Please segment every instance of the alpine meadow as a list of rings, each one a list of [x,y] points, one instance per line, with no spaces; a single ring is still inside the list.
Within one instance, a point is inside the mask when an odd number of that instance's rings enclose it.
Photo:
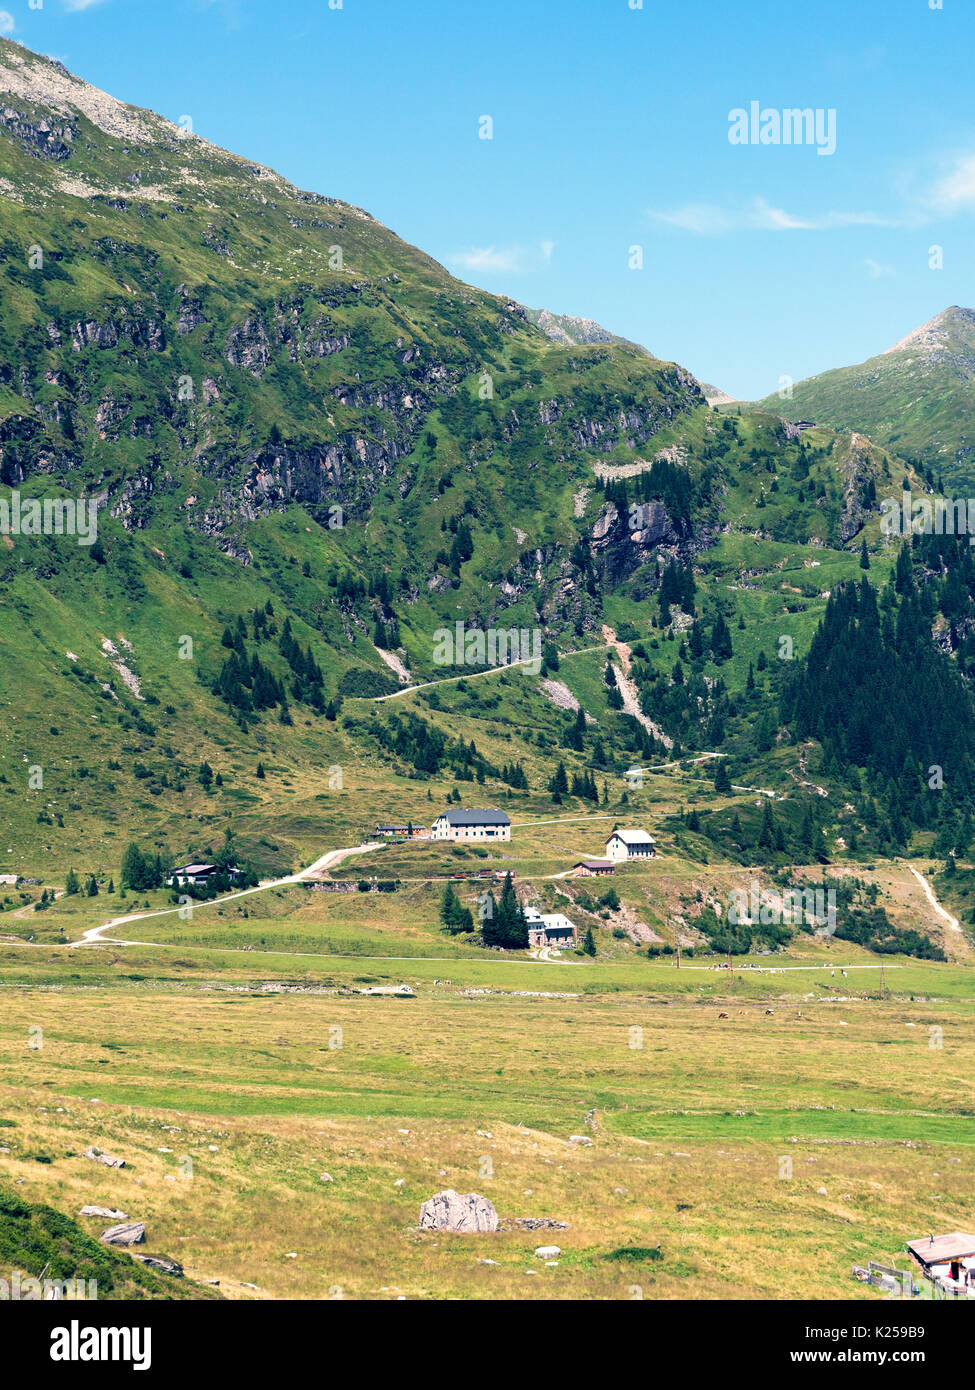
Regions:
[[[975,1299],[975,1292],[975,671],[975,308],[929,308],[922,328],[895,275],[869,277],[904,320],[888,352],[881,315],[858,324],[824,273],[795,293],[830,300],[831,348],[794,346],[797,379],[750,401],[703,382],[727,364],[701,347],[693,370],[669,358],[665,287],[646,336],[582,268],[578,303],[539,300],[563,242],[519,257],[498,244],[444,265],[329,187],[321,193],[75,75],[73,34],[125,7],[47,2],[57,37],[1,23],[0,142],[0,1297],[259,1305],[288,1300],[591,1302],[855,1302],[854,1321],[886,1298],[903,1324],[921,1302]],[[798,160],[811,187],[838,176],[852,120],[830,85],[764,85],[789,137],[772,138],[747,85],[717,113],[717,135],[741,179]],[[728,266],[748,237],[861,235],[867,214],[792,215],[682,207],[676,180],[644,215],[646,249],[621,241],[620,273],[668,280],[666,247],[724,239]],[[423,203],[458,204],[435,134],[424,125]],[[867,232],[937,239],[920,214],[877,215]],[[198,6],[192,23],[228,23],[227,72],[237,60],[231,6]],[[579,180],[575,217],[599,220],[598,195]],[[471,95],[470,142],[495,137]],[[619,26],[652,22],[640,3],[620,2]],[[329,139],[355,140],[354,123],[335,114]],[[741,317],[775,313],[742,291]]]

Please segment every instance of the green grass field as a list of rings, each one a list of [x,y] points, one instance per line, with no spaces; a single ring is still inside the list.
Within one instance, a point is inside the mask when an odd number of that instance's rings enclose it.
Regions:
[[[551,963],[489,952],[445,937],[436,920],[441,879],[461,866],[511,864],[530,893],[583,917],[555,894],[595,894],[604,884],[546,877],[599,846],[605,821],[524,826],[487,861],[437,845],[394,845],[342,866],[351,875],[394,872],[404,882],[395,894],[322,892],[294,885],[123,924],[108,935],[146,944],[67,945],[120,910],[166,912],[168,895],[60,899],[48,912],[12,918],[0,949],[1,1181],[71,1216],[87,1203],[116,1206],[148,1225],[147,1249],[180,1260],[191,1280],[216,1280],[229,1298],[875,1298],[849,1276],[851,1262],[902,1259],[904,1241],[931,1229],[969,1229],[975,1220],[969,1170],[975,1135],[969,1061],[975,1041],[975,1000],[964,934],[948,964],[876,956],[849,944],[798,935],[788,953],[737,959],[732,972],[719,954],[647,959],[597,915],[597,958],[568,951]],[[746,880],[747,869],[696,866],[664,854],[613,878],[622,902],[668,933],[699,890]],[[447,1186],[494,1200],[504,1228],[491,1237],[420,1234],[419,1203]],[[869,868],[895,921],[924,917],[920,888],[903,866]],[[111,1172],[83,1158],[89,1143],[125,1157],[127,1168]],[[529,1233],[513,1226],[517,1216],[545,1216],[568,1223],[565,1230]],[[356,992],[375,984],[410,984],[416,997],[399,1000]],[[554,1268],[532,1254],[549,1242],[563,1250]]]

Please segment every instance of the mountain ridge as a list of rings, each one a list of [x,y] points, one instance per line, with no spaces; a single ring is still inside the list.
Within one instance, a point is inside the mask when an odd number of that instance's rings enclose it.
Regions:
[[[793,384],[788,400],[775,393],[751,404],[753,408],[772,411],[790,420],[811,419],[835,429],[856,429],[912,458],[917,464],[938,469],[948,482],[968,485],[975,482],[975,434],[968,422],[975,410],[975,310],[951,305],[886,349],[856,365],[831,369]]]

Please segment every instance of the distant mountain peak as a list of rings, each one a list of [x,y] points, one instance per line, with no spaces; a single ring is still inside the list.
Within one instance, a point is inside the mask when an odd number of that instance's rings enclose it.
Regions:
[[[0,92],[40,104],[64,116],[80,113],[108,134],[134,141],[157,140],[161,131],[151,125],[154,121],[167,128],[171,136],[182,136],[185,132],[164,118],[154,116],[147,120],[151,113],[127,105],[70,73],[61,62],[35,53],[10,40],[0,40]]]
[[[885,355],[904,350],[919,350],[927,355],[933,355],[947,351],[961,339],[975,347],[975,310],[955,305],[944,310],[911,332],[881,355]]]
[[[706,402],[710,405],[727,404],[731,404],[736,402],[738,398],[732,396],[719,387],[702,381],[700,383],[701,389],[705,396]]]
[[[109,138],[103,143],[100,139],[88,146],[108,158],[119,141],[123,155],[138,154],[155,167],[157,183],[143,183],[139,172],[129,178],[142,201],[162,201],[175,197],[181,183],[199,187],[213,176],[212,160],[219,159],[224,175],[286,195],[304,193],[275,171],[218,147],[190,129],[152,111],[120,101],[73,74],[60,61],[38,54],[11,40],[0,38],[0,126],[16,137],[26,152],[60,168],[60,172],[45,178],[22,179],[18,197],[47,198],[53,189],[80,197],[132,195],[134,187],[124,188],[100,176],[90,165],[80,177],[74,170],[89,138],[78,123],[85,121]],[[153,157],[161,153],[180,155],[180,161],[169,165]],[[368,218],[364,210],[342,203],[343,210]],[[335,199],[312,195],[314,201],[338,203]]]
[[[611,332],[595,321],[587,318],[566,314],[553,313],[545,309],[537,310],[526,308],[525,312],[529,322],[546,334],[552,340],[565,346],[574,345],[613,344],[637,347],[651,357],[656,356],[642,344],[635,343]]]

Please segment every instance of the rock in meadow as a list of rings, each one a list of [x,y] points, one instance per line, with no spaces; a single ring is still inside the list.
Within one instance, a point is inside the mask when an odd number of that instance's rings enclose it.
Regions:
[[[499,1223],[497,1211],[491,1201],[475,1193],[459,1194],[453,1190],[449,1189],[436,1194],[421,1205],[419,1228],[466,1233],[485,1233],[497,1231]]]
[[[145,1224],[137,1221],[119,1223],[103,1232],[100,1238],[101,1242],[106,1244],[126,1246],[145,1242]]]
[[[162,1273],[178,1278],[183,1278],[183,1268],[179,1263],[166,1257],[133,1253],[133,1258],[139,1261],[149,1268]]]
[[[111,1155],[101,1150],[94,1146],[88,1146],[85,1151],[85,1157],[92,1161],[94,1161],[115,1169],[120,1169],[126,1167],[125,1160]]]

